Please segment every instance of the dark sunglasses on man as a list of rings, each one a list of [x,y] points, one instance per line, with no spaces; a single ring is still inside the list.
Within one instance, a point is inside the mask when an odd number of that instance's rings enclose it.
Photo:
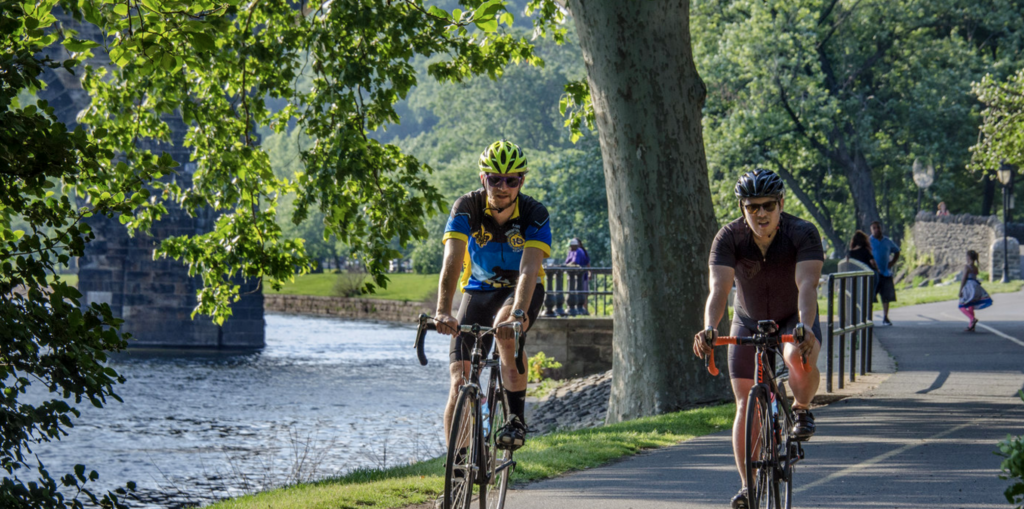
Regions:
[[[762,207],[768,213],[774,212],[779,203],[779,200],[774,200],[759,204],[743,204],[743,206],[748,213],[752,215],[756,215]]]
[[[491,187],[501,187],[503,183],[505,188],[512,189],[519,187],[522,183],[524,174],[508,175],[504,176],[500,175],[489,174],[485,176],[487,184]]]

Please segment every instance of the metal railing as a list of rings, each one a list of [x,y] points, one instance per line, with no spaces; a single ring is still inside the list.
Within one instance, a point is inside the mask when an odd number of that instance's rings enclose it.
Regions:
[[[838,336],[838,385],[840,389],[844,388],[844,376],[846,345],[846,337],[850,336],[849,382],[855,381],[858,352],[860,357],[860,376],[871,371],[871,359],[873,340],[873,330],[874,272],[870,270],[829,274],[826,281],[827,309],[826,353],[827,357],[826,378],[826,392],[833,392],[834,339]],[[838,329],[835,320],[836,286],[838,286]]]
[[[612,280],[610,267],[547,266],[543,268],[546,274],[545,287],[545,309],[542,316],[547,317],[595,316],[609,316],[612,298]]]

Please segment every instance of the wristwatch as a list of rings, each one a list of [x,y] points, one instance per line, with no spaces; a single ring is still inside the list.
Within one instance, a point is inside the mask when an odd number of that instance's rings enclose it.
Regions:
[[[525,318],[525,312],[521,309],[515,309],[512,313],[512,317],[517,321],[523,322]]]

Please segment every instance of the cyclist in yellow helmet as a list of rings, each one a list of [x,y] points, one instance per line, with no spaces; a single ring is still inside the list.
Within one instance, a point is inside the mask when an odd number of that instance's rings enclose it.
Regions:
[[[449,398],[445,413],[445,436],[448,436],[458,392],[470,370],[472,335],[457,335],[456,326],[477,324],[494,326],[519,321],[526,332],[536,319],[544,299],[542,260],[550,255],[551,234],[548,212],[540,202],[520,192],[527,174],[527,159],[522,149],[514,143],[502,140],[489,145],[479,157],[479,176],[482,188],[463,195],[454,204],[443,238],[445,250],[435,316],[438,332],[451,334],[450,367],[451,382]],[[514,364],[514,339],[512,328],[497,329],[497,347],[501,355],[503,383],[509,394],[510,423],[495,434],[498,447],[514,450],[524,445],[526,432],[524,412],[527,377],[518,373]],[[453,297],[464,266],[461,287],[464,293],[458,313],[452,316]],[[484,353],[490,350],[491,344],[484,344]],[[520,355],[526,360],[521,346]]]

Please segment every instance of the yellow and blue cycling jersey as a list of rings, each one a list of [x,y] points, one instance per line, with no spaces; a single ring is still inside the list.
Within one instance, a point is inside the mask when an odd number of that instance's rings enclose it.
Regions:
[[[519,275],[520,264],[524,248],[531,247],[541,249],[546,256],[550,256],[551,233],[548,212],[541,203],[519,192],[512,216],[504,225],[497,224],[487,203],[485,189],[478,189],[459,198],[453,206],[443,239],[457,238],[467,242],[468,254],[465,258],[461,285],[463,290],[491,290],[516,286]],[[539,275],[543,276],[543,268]]]

